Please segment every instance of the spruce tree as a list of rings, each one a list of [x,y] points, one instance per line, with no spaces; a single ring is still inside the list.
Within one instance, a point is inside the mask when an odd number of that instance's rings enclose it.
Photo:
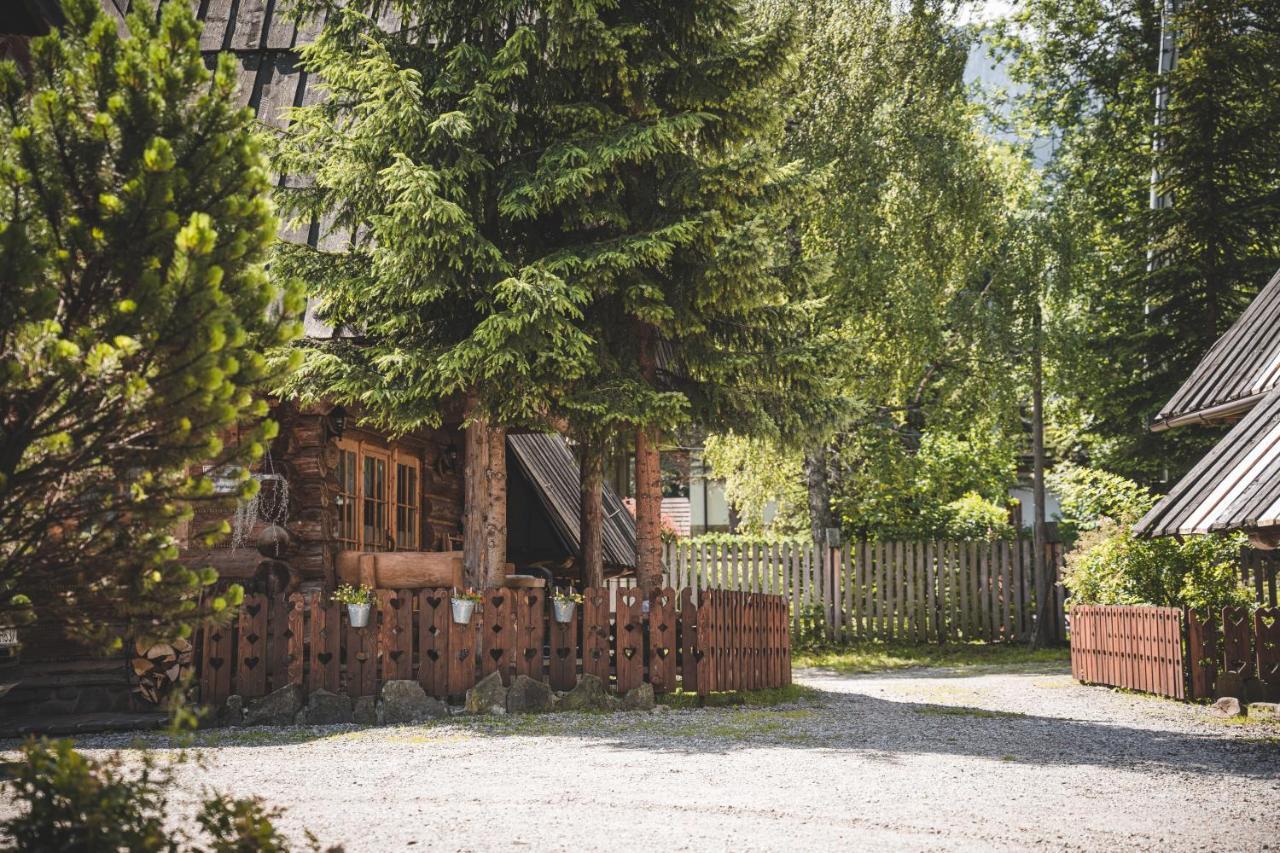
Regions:
[[[312,176],[313,183],[287,192],[284,203],[295,216],[316,218],[345,242],[334,251],[288,247],[281,267],[306,279],[330,321],[356,330],[349,340],[313,345],[294,389],[359,404],[370,420],[396,431],[435,422],[452,399],[467,398],[471,423],[543,426],[563,418],[607,437],[614,424],[660,430],[696,413],[753,420],[780,401],[781,377],[805,360],[777,344],[795,314],[792,259],[785,250],[782,208],[807,181],[800,168],[778,164],[769,138],[781,129],[782,114],[770,85],[790,59],[785,34],[750,38],[734,2],[538,3],[390,2],[401,28],[373,18],[382,3],[306,1],[298,5],[303,16],[326,15],[318,40],[301,58],[325,85],[321,102],[295,112],[279,161],[282,171]],[[500,568],[468,544],[468,573],[475,581],[493,579]],[[468,494],[469,515],[488,502],[479,487]]]
[[[111,646],[131,632],[145,638],[185,635],[202,613],[197,596],[217,578],[212,569],[191,570],[178,563],[174,533],[196,502],[213,499],[213,478],[200,472],[235,473],[241,497],[255,488],[245,469],[275,432],[256,389],[275,380],[288,359],[268,356],[296,333],[300,292],[283,293],[267,276],[262,262],[275,230],[265,167],[249,111],[233,107],[237,71],[227,58],[211,74],[197,49],[198,25],[186,0],[168,2],[158,16],[130,16],[125,38],[95,0],[65,0],[66,27],[32,43],[28,68],[0,62],[0,452],[0,608],[34,603],[35,617],[68,624],[72,634]],[[235,587],[229,595],[204,598],[219,612],[239,599]]]

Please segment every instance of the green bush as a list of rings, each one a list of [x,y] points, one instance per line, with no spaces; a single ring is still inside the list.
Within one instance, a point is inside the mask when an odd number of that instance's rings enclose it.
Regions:
[[[960,498],[946,505],[943,509],[945,519],[943,533],[946,539],[958,541],[974,541],[1011,538],[1015,532],[1008,519],[1008,511],[1000,505],[984,498],[976,492],[968,492]]]
[[[1123,477],[1101,470],[1063,463],[1056,467],[1046,478],[1048,488],[1059,497],[1061,519],[1059,529],[1066,542],[1072,542],[1079,533],[1095,529],[1107,518],[1126,525],[1134,523],[1154,505],[1156,498],[1147,488]]]
[[[1067,554],[1063,581],[1070,591],[1073,604],[1144,605],[1185,607],[1216,612],[1226,605],[1249,606],[1252,597],[1240,581],[1237,569],[1242,538],[1238,536],[1212,535],[1189,537],[1181,542],[1171,538],[1140,539],[1133,536],[1128,525],[1104,518],[1095,528],[1082,534],[1073,550]]]
[[[70,741],[29,741],[21,747],[22,760],[16,763],[9,793],[13,801],[26,807],[0,825],[0,849],[15,851],[129,851],[133,853],[180,851],[220,853],[281,852],[291,850],[288,840],[276,831],[272,822],[281,813],[268,809],[257,799],[231,799],[217,794],[206,800],[196,820],[203,834],[195,838],[182,829],[167,831],[164,822],[172,817],[168,809],[166,791],[174,783],[172,767],[160,765],[144,751],[138,769],[129,769],[118,752],[99,762],[76,751]],[[313,838],[308,848],[319,849]]]

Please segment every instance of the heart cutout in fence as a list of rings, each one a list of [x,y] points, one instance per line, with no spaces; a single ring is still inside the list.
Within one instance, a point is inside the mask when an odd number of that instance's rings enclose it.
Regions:
[[[635,655],[638,649],[629,646],[621,649],[622,654],[630,661]]]
[[[317,655],[317,661],[322,665],[327,666],[333,658],[333,654],[329,652],[322,652]]]
[[[434,662],[439,660],[440,655],[438,651],[433,649],[429,649],[431,650],[426,650],[426,654],[429,659]]]
[[[245,612],[252,617],[256,617],[263,607],[260,603],[245,603],[243,606]]]
[[[568,648],[556,648],[554,651],[556,656],[562,660],[567,659],[569,655],[574,649]]]
[[[252,657],[247,657],[241,658],[241,665],[247,669],[251,670],[257,667],[261,660],[258,656],[254,656]]]
[[[218,669],[222,667],[226,661],[221,657],[210,657],[208,660],[209,665],[214,669]]]
[[[491,649],[489,652],[490,655],[495,662],[500,661],[505,654],[505,650],[501,649]]]

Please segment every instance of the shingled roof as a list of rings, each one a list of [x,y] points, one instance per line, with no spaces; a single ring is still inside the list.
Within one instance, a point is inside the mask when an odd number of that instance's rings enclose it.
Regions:
[[[1206,533],[1242,529],[1252,529],[1280,525],[1280,393],[1280,389],[1271,392],[1240,421],[1135,527],[1135,534],[1147,536]]]
[[[1157,431],[1191,423],[1216,421],[1240,416],[1261,401],[1280,384],[1280,273],[1278,271],[1233,325],[1215,344],[1186,381],[1155,418],[1152,428]]]

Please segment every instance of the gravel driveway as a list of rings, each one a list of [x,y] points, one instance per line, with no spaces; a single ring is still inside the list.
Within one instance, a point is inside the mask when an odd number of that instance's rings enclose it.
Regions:
[[[256,794],[289,810],[282,824],[290,833],[309,829],[325,843],[342,842],[348,851],[431,850],[654,850],[973,849],[1042,847],[1078,849],[1280,849],[1280,728],[1214,720],[1206,708],[1076,685],[1060,666],[959,671],[934,669],[859,676],[800,671],[796,679],[819,690],[811,702],[769,709],[739,708],[656,712],[650,715],[512,717],[398,728],[246,730],[210,734],[204,769],[186,769],[190,792],[205,784],[240,795]],[[84,740],[85,747],[119,746],[121,738]]]

